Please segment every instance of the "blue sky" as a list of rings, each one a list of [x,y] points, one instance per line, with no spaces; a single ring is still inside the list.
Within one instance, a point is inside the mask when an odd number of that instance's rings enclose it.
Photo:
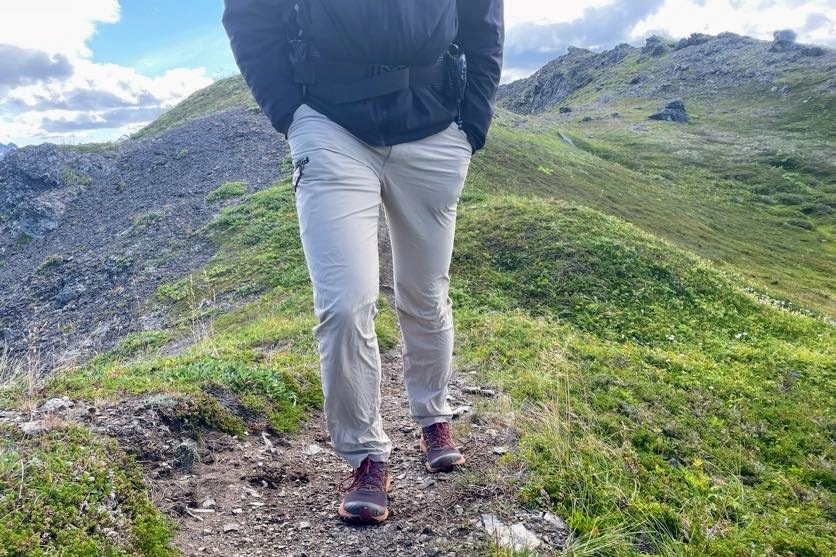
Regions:
[[[233,74],[237,71],[225,34],[220,24],[223,8],[223,0],[122,0],[121,4],[121,16],[118,23],[101,25],[88,44],[93,53],[93,60],[102,63],[113,63],[131,67],[144,74],[155,77],[177,67],[204,67],[211,76],[220,77]]]
[[[45,142],[68,143],[113,140],[136,131],[191,94],[215,80],[237,72],[221,23],[223,0],[0,0],[0,143],[14,142],[21,145]],[[799,41],[836,46],[836,0],[505,0],[507,30],[504,81],[527,76],[547,61],[564,53],[568,45],[600,50],[625,42],[640,46],[653,33],[677,39],[695,32],[715,34],[730,31],[769,40],[776,29],[791,28],[799,33]]]

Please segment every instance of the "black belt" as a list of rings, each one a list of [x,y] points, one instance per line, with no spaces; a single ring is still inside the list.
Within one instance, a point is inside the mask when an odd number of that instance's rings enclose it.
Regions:
[[[422,88],[434,85],[443,86],[445,78],[445,67],[443,58],[428,66],[377,66],[326,62],[315,56],[310,60],[296,65],[294,71],[296,82],[306,86],[308,95],[336,104],[344,104],[377,97],[409,89]]]

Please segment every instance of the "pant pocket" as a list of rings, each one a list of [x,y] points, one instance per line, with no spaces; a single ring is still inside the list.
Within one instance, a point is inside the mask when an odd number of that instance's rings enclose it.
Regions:
[[[292,190],[295,195],[304,176],[305,168],[309,163],[311,159],[306,155],[301,157],[296,161],[294,163],[293,171],[291,180]]]

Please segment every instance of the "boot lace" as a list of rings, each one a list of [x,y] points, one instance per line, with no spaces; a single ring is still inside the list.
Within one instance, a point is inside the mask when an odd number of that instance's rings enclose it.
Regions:
[[[446,447],[453,446],[452,431],[450,424],[447,422],[441,422],[435,424],[424,430],[427,442],[432,447]]]
[[[368,457],[361,463],[360,467],[354,470],[348,475],[341,479],[338,489],[342,495],[355,490],[382,491],[385,480],[385,467],[383,463],[378,463],[373,461]]]

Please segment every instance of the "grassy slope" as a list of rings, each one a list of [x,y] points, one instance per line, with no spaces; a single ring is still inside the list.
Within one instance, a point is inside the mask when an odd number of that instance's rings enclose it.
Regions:
[[[478,187],[484,191],[553,197],[580,203],[618,216],[766,286],[774,294],[830,316],[836,316],[836,279],[832,270],[836,261],[836,135],[836,95],[813,94],[819,85],[807,76],[788,75],[784,80],[793,91],[787,98],[769,91],[765,86],[751,85],[711,99],[685,99],[693,121],[685,126],[647,120],[648,116],[663,100],[616,98],[601,106],[596,100],[635,73],[635,53],[603,79],[575,93],[564,104],[576,108],[571,116],[549,114],[495,130],[492,147],[477,164],[485,177]],[[539,169],[542,175],[534,180],[517,180],[523,169]],[[570,137],[577,147],[572,147],[559,140],[558,129]],[[518,116],[503,115],[507,122],[524,120]],[[592,116],[593,122],[582,122],[582,116]]]
[[[489,192],[551,197],[583,204],[620,217],[753,280],[776,297],[783,298],[829,316],[836,316],[836,279],[832,270],[836,257],[836,111],[836,95],[822,96],[820,78],[789,72],[780,84],[790,86],[790,96],[773,93],[763,84],[739,88],[717,97],[686,99],[693,124],[681,125],[650,121],[646,118],[663,100],[634,99],[610,95],[648,65],[635,52],[564,102],[576,108],[576,114],[562,118],[552,115],[531,117],[523,126],[512,125],[519,117],[501,111],[498,119],[508,124],[493,129],[490,148],[474,161],[484,178],[476,187]],[[184,121],[233,106],[255,106],[240,75],[222,80],[198,93],[137,134],[150,136]],[[572,138],[578,148],[571,148],[558,138],[558,129]],[[517,176],[538,168],[540,176],[520,182]],[[605,104],[597,103],[601,96],[614,97]],[[586,115],[596,118],[591,122],[580,121]]]
[[[553,201],[474,195],[463,208],[455,260],[453,297],[458,304],[459,366],[475,370],[510,393],[522,412],[523,457],[535,474],[524,488],[532,504],[551,506],[571,524],[576,536],[574,554],[635,555],[641,551],[671,555],[825,555],[834,552],[832,514],[835,509],[832,438],[836,333],[832,327],[819,320],[766,306],[709,263],[596,211]]]
[[[631,555],[648,552],[670,555],[825,555],[833,552],[834,477],[833,456],[834,329],[820,319],[781,309],[737,277],[674,245],[686,247],[806,305],[832,314],[834,285],[827,274],[833,228],[826,209],[807,213],[800,208],[827,205],[833,167],[826,157],[828,127],[799,132],[798,117],[778,122],[772,135],[760,132],[754,116],[732,131],[704,105],[689,103],[696,122],[688,127],[644,122],[648,109],[634,110],[637,101],[622,100],[620,118],[550,123],[546,116],[521,129],[504,113],[492,133],[490,149],[476,158],[462,204],[452,294],[457,303],[458,367],[478,370],[483,379],[505,389],[514,401],[523,435],[522,459],[533,472],[523,490],[531,504],[554,508],[571,523],[575,537],[568,554]],[[263,416],[275,429],[292,430],[308,409],[319,404],[309,288],[287,184],[244,198],[204,231],[217,240],[220,254],[204,269],[160,289],[154,302],[168,306],[178,326],[128,337],[117,349],[52,381],[41,394],[115,398],[168,391],[186,401],[180,411],[197,426],[239,431],[247,425],[213,396],[218,386],[235,394],[248,413]],[[54,445],[13,438],[0,450],[0,485],[10,494],[22,489],[15,470],[41,461],[52,478]],[[210,90],[142,134],[248,99],[226,100],[221,90],[242,91],[233,79]],[[24,519],[25,502],[0,494],[0,503],[12,518],[0,535],[0,554],[14,543],[35,543]],[[169,527],[160,522],[147,547],[130,538],[113,541],[112,554],[163,555]],[[49,508],[69,524],[88,524],[92,516],[58,503]],[[384,347],[396,340],[394,317],[385,307],[377,326]],[[206,303],[222,295],[242,302],[225,313]],[[558,126],[576,140],[573,148],[555,136]],[[4,405],[16,404],[23,394],[8,391]],[[639,134],[630,128],[640,121],[652,131]],[[160,349],[185,344],[176,357]],[[37,489],[38,479],[28,478],[23,490]],[[801,196],[801,203],[778,198],[785,193]],[[812,227],[786,225],[792,219],[801,219]],[[95,456],[100,449],[90,445],[83,453]]]

